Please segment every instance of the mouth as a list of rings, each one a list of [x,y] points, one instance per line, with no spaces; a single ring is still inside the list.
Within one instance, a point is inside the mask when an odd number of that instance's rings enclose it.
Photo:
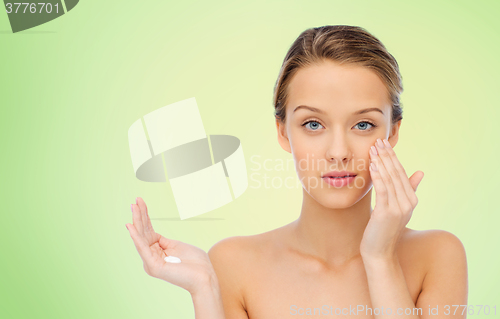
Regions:
[[[345,171],[332,171],[322,175],[322,178],[328,177],[331,178],[340,178],[353,177],[357,175],[356,173]]]
[[[327,176],[324,178],[328,178],[339,179],[351,177],[355,177],[357,175],[347,175],[343,176]]]
[[[353,182],[357,174],[351,172],[343,171],[332,171],[323,175],[322,174],[322,179],[328,183],[329,184],[335,187],[342,187],[348,185]]]
[[[348,185],[352,183],[355,179],[356,175],[349,175],[345,176],[327,177],[325,177],[321,178],[328,184],[335,187],[343,187]]]

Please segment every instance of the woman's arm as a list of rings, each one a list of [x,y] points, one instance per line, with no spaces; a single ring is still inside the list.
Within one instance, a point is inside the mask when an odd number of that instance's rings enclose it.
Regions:
[[[380,260],[375,260],[363,259],[367,276],[372,310],[379,309],[373,313],[375,318],[380,319],[397,318],[414,319],[421,318],[422,313],[417,310],[413,311],[415,307],[410,294],[399,262],[396,256],[394,259]],[[406,309],[411,309],[411,312],[405,312]]]
[[[217,277],[214,273],[213,278],[207,284],[207,285],[198,291],[191,294],[192,299],[194,307],[195,315],[195,319],[225,319],[223,304]]]
[[[373,309],[378,309],[380,313],[374,314],[377,319],[399,318],[403,317],[412,319],[421,318],[465,318],[467,313],[452,311],[453,305],[462,304],[466,307],[467,297],[467,270],[465,252],[461,243],[453,234],[442,231],[428,233],[433,237],[432,243],[424,244],[430,256],[427,261],[428,269],[423,284],[423,288],[417,302],[417,308],[413,302],[406,283],[396,252],[396,248],[405,226],[409,221],[418,202],[415,192],[423,177],[423,172],[419,171],[408,178],[391,145],[388,140],[377,139],[375,145],[371,147],[370,155],[371,159],[370,171],[376,194],[376,203],[364,232],[360,248],[368,280]],[[380,311],[391,308],[392,314]],[[437,311],[432,311],[432,307],[437,307]]]
[[[424,279],[422,290],[417,300],[417,306],[428,310],[423,318],[430,318],[429,310],[434,311],[431,318],[465,318],[468,313],[467,305],[468,299],[468,270],[465,250],[461,241],[454,235],[446,231],[434,230],[430,230],[427,238],[429,250],[427,255],[429,268]]]
[[[154,231],[150,220],[145,202],[139,197],[131,207],[133,214],[133,224],[125,224],[128,230],[136,248],[143,262],[144,269],[148,275],[161,279],[187,290],[191,295],[195,310],[195,319],[225,319],[218,279],[207,253],[198,247],[175,240],[166,238]],[[172,256],[180,259],[180,263],[172,263],[165,260],[166,256]]]
[[[386,310],[374,316],[378,319],[397,318],[431,318],[435,319],[444,318],[466,318],[467,312],[467,265],[464,247],[459,239],[449,232],[432,230],[427,232],[423,245],[427,247],[426,265],[428,266],[420,294],[415,305],[412,300],[400,265],[397,258],[391,259],[370,260],[369,258],[363,259],[367,275],[372,305],[372,309]],[[389,307],[393,314],[388,314]]]
[[[247,271],[245,262],[248,258],[245,255],[248,249],[244,244],[241,237],[230,237],[222,240],[215,244],[208,252],[209,257],[217,275],[224,307],[225,316],[229,319],[249,319],[244,302],[242,284],[244,278]]]

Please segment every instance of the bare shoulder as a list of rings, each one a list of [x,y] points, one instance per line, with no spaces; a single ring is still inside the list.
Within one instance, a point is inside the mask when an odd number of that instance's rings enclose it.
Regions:
[[[411,248],[419,249],[424,249],[430,254],[444,254],[448,253],[461,254],[465,253],[464,245],[458,237],[452,233],[444,230],[433,229],[429,230],[417,230],[406,228],[402,235],[401,244],[411,246]]]
[[[442,306],[456,304],[467,304],[468,288],[468,269],[465,248],[462,242],[457,236],[452,233],[447,231],[434,229],[421,231],[406,229],[402,237],[401,246],[404,251],[401,255],[406,256],[411,256],[412,260],[419,262],[423,270],[423,277],[421,285],[421,290],[417,301],[416,306],[420,308],[426,308],[430,305],[440,305]]]
[[[254,248],[254,240],[252,240],[251,236],[235,236],[222,239],[216,243],[209,249],[208,254],[212,264],[218,264],[216,265],[222,267],[225,265],[232,265],[233,267],[239,264],[245,264],[244,259],[248,259]],[[240,268],[237,270],[242,271],[242,269]]]
[[[461,272],[466,271],[466,255],[465,248],[462,242],[457,236],[450,232],[443,230],[434,229],[428,230],[415,230],[406,228],[402,236],[400,250],[405,250],[401,254],[405,256],[411,255],[411,259],[417,259],[421,262],[426,274],[430,272],[443,271],[448,267],[461,268]]]
[[[220,288],[223,301],[226,318],[247,319],[248,315],[246,311],[247,307],[245,297],[248,293],[244,290],[248,282],[253,280],[257,271],[255,266],[263,256],[262,252],[268,245],[264,244],[270,240],[268,233],[258,234],[259,235],[229,237],[221,240],[213,245],[208,252],[209,257],[218,278]]]
[[[216,243],[209,249],[208,254],[211,262],[216,272],[218,277],[224,276],[223,280],[230,280],[232,285],[240,286],[239,279],[245,271],[245,268],[252,253],[253,249],[252,240],[247,236],[235,236],[222,239]]]
[[[213,245],[210,249],[208,253],[210,259],[215,268],[220,272],[224,272],[223,276],[231,276],[236,280],[243,280],[247,275],[254,274],[256,270],[255,266],[264,259],[268,259],[275,255],[276,249],[279,244],[283,227],[263,233],[246,236],[234,236],[223,239]]]
[[[223,239],[213,245],[209,252],[209,257],[217,259],[222,258],[233,263],[239,260],[245,263],[252,259],[256,259],[264,257],[269,254],[282,242],[283,235],[285,232],[285,226],[259,234],[246,236],[234,236]]]

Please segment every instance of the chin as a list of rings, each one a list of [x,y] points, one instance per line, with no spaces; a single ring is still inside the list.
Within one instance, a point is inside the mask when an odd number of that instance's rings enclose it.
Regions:
[[[318,203],[323,206],[327,208],[336,209],[340,209],[347,208],[352,206],[356,203],[362,198],[361,193],[357,190],[350,189],[346,192],[338,193],[334,194],[330,192],[324,192],[321,194],[317,194],[317,196],[313,196]]]

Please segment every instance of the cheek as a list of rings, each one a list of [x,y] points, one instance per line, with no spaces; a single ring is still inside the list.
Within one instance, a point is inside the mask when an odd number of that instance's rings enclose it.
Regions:
[[[293,148],[293,155],[296,168],[297,171],[300,176],[311,175],[316,175],[314,171],[318,171],[318,163],[321,162],[322,157],[321,154],[321,148],[317,147],[308,143],[297,143]]]
[[[298,157],[306,158],[308,154],[310,158],[313,154],[317,159],[318,155],[323,155],[328,145],[328,137],[326,134],[320,135],[310,135],[304,132],[297,131],[293,131],[293,137],[291,137],[291,144]]]
[[[371,158],[369,152],[372,144],[366,143],[362,143],[366,145],[362,145],[358,147],[357,148],[355,154],[355,165],[354,169],[361,174],[362,174],[363,178],[368,182],[366,179],[370,179],[370,174],[369,167]]]

